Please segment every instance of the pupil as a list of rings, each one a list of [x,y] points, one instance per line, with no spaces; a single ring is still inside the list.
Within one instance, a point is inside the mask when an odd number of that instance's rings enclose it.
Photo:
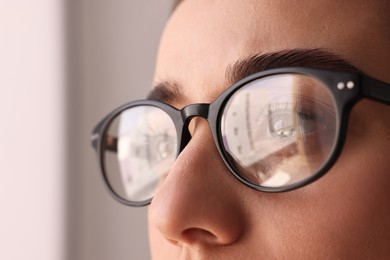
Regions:
[[[270,125],[269,126],[269,130],[272,135],[274,135],[285,138],[294,136],[295,132],[295,126],[293,118],[293,116],[290,111],[288,111],[280,113],[273,113],[270,111],[268,116]]]

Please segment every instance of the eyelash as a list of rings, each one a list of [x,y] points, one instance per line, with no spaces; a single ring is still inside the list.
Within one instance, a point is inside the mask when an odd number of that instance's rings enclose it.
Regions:
[[[282,139],[287,138],[295,134],[297,130],[302,134],[309,134],[316,131],[321,129],[325,126],[323,117],[317,113],[310,112],[302,106],[293,106],[291,102],[283,102],[279,100],[275,102],[271,103],[267,105],[266,110],[262,112],[258,119],[258,124],[263,124],[265,119],[268,125],[267,130],[272,134]],[[295,129],[293,124],[286,126],[283,131],[283,127],[278,130],[282,130],[277,133],[276,128],[277,118],[271,118],[274,115],[280,115],[280,120],[282,124],[284,119],[288,120],[290,118],[283,118],[283,114],[288,116],[292,114],[296,114],[300,122],[299,129]],[[275,123],[271,120],[275,119]]]

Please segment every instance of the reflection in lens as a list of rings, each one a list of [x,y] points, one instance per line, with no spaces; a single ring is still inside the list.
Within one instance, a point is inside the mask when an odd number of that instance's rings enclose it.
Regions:
[[[168,172],[175,159],[177,152],[177,134],[173,123],[170,117],[161,109],[151,106],[137,106],[126,110],[120,114],[111,122],[106,135],[106,140],[116,140],[116,150],[109,149],[108,141],[104,154],[105,170],[108,181],[113,190],[121,197],[129,201],[143,201],[152,198],[157,187],[160,182]]]
[[[221,127],[224,147],[232,163],[242,177],[255,184],[266,187],[280,187],[290,185],[301,181],[315,174],[324,164],[331,154],[336,137],[336,127],[337,123],[335,105],[332,95],[325,85],[316,78],[297,74],[282,74],[266,77],[252,82],[238,90],[229,100],[223,112]]]

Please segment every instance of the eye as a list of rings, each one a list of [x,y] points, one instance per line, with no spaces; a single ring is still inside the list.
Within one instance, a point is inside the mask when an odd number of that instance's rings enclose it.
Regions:
[[[297,114],[299,122],[299,131],[301,135],[304,135],[309,134],[323,129],[327,126],[326,125],[324,121],[320,119],[318,115],[314,115],[306,112],[297,112]]]
[[[175,142],[174,137],[165,132],[161,133],[157,133],[153,135],[148,135],[147,138],[146,146],[150,155],[150,161],[155,163],[163,160],[173,155],[174,156],[173,154],[175,150],[175,145],[174,147]]]
[[[286,139],[287,138],[297,138],[301,137],[329,129],[335,130],[333,126],[335,121],[335,112],[327,107],[327,106],[318,102],[300,97],[293,102],[284,102],[282,103],[278,102],[272,103],[268,105],[266,118],[268,120],[261,119],[259,123],[268,125],[269,135],[276,138]]]
[[[177,136],[175,128],[171,120],[166,113],[156,108],[148,107],[139,107],[127,111],[128,115],[122,115],[120,123],[119,153],[118,155],[119,159],[129,161],[130,159],[132,165],[144,165],[141,167],[154,167],[161,162],[167,160],[171,160],[176,157],[177,143]]]
[[[163,132],[164,131],[155,132],[150,128],[148,132],[139,132],[138,136],[135,140],[139,140],[132,144],[134,153],[135,156],[146,159],[151,164],[155,164],[168,158],[175,156],[176,146],[176,137],[172,135],[167,131]]]
[[[271,135],[271,136],[276,137],[285,138],[292,137],[296,135],[296,129],[297,125],[295,121],[295,116],[293,112],[292,114],[292,111],[286,109],[278,110],[279,109],[274,110],[271,108],[269,108],[268,111],[267,121],[268,125],[268,130]]]

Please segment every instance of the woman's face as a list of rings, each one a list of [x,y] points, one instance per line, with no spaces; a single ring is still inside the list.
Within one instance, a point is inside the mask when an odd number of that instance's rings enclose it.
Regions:
[[[390,256],[390,146],[390,107],[373,101],[362,100],[352,110],[345,147],[335,165],[324,177],[309,185],[294,191],[276,194],[257,191],[249,188],[238,181],[225,166],[217,151],[207,122],[200,119],[193,122],[191,126],[192,139],[181,153],[154,197],[149,210],[149,226],[153,259],[334,259],[376,259]],[[172,105],[179,108],[192,103],[210,103],[232,83],[226,77],[227,71],[239,61],[254,55],[296,49],[325,49],[346,59],[366,73],[379,79],[390,82],[390,3],[386,1],[345,1],[319,0],[315,1],[251,0],[185,0],[178,7],[168,23],[161,42],[155,76],[155,82],[169,82],[168,87],[175,96],[169,99]]]

